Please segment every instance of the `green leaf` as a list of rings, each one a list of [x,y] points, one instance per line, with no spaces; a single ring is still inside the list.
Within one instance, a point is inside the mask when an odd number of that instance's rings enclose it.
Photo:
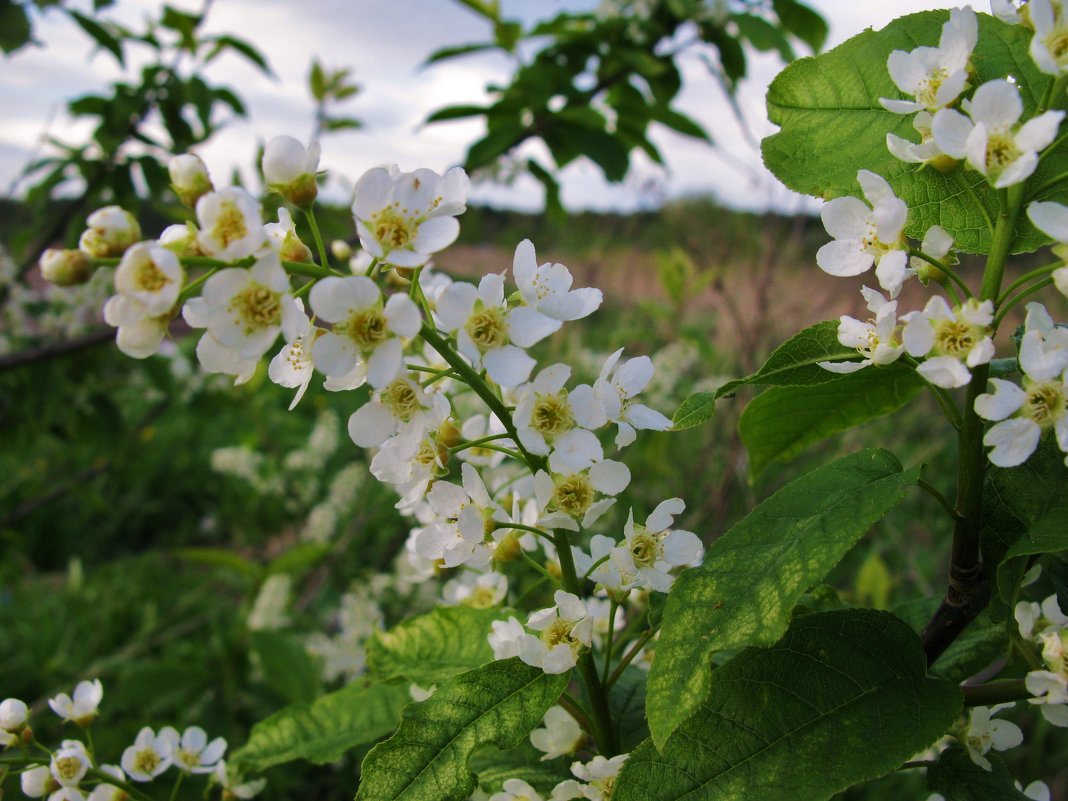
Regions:
[[[503,619],[499,609],[480,609],[459,606],[455,607],[440,607],[428,614],[408,619],[387,632],[376,632],[366,644],[368,670],[381,679],[402,677],[425,687],[445,681],[462,672],[493,661],[493,653],[487,639],[493,621]]]
[[[273,631],[253,631],[251,635],[252,647],[257,656],[268,685],[291,703],[310,703],[320,694],[321,686],[317,662],[296,638],[291,635]]]
[[[357,683],[321,697],[309,705],[294,705],[285,708],[253,726],[248,742],[227,759],[246,773],[258,773],[272,766],[300,759],[320,764],[336,761],[348,750],[358,745],[371,743],[394,730],[400,720],[402,708],[411,701],[407,686]]]
[[[715,394],[711,392],[697,392],[692,394],[681,404],[672,417],[672,431],[679,431],[689,429],[701,425],[713,416],[715,408]]]
[[[479,788],[486,793],[493,794],[502,790],[504,782],[510,779],[524,780],[547,798],[555,786],[562,781],[573,777],[569,768],[572,760],[565,758],[543,761],[544,754],[532,746],[528,739],[524,739],[517,747],[503,751],[492,746],[478,749],[469,761],[469,769],[478,776]]]
[[[313,99],[320,102],[324,100],[327,90],[327,83],[325,74],[321,65],[318,60],[313,60],[309,73],[309,88],[312,95]]]
[[[333,550],[331,546],[312,542],[305,542],[297,545],[284,552],[269,563],[266,567],[267,574],[286,573],[298,573],[314,566],[330,555]]]
[[[500,749],[514,748],[540,723],[545,712],[559,697],[567,685],[569,674],[549,675],[514,658],[494,662],[456,677],[443,686],[427,701],[407,707],[400,726],[394,735],[371,750],[363,763],[356,801],[465,801],[476,787],[476,776],[469,771],[468,760],[477,747],[494,743]]]
[[[225,49],[235,50],[256,66],[267,76],[273,77],[273,73],[266,59],[253,45],[246,41],[230,35],[225,35],[214,38],[215,45],[212,53],[218,53]],[[208,60],[213,57],[209,55]]]
[[[176,549],[173,553],[178,557],[192,562],[228,570],[251,579],[259,579],[262,573],[261,568],[254,562],[229,549],[204,547],[200,548],[191,547]]]
[[[1016,789],[1013,778],[1000,758],[992,753],[986,755],[992,769],[988,771],[975,764],[964,749],[954,746],[943,752],[935,765],[928,768],[927,775],[928,790],[942,794],[947,801],[1028,801],[1028,797]]]
[[[980,672],[1006,651],[1009,637],[1004,625],[995,621],[987,609],[972,621],[930,668],[931,673],[958,684]],[[914,599],[892,609],[893,613],[909,624],[917,633],[921,632],[940,604],[941,598]]]
[[[715,397],[719,398],[732,393],[742,386],[752,384],[785,386],[812,385],[832,382],[840,376],[818,366],[818,362],[859,360],[857,350],[842,345],[838,340],[838,321],[826,321],[814,325],[801,331],[776,349],[758,371],[749,376],[728,382],[716,391]]]
[[[813,444],[835,434],[898,410],[923,389],[924,383],[911,367],[897,363],[884,367],[870,367],[851,374],[837,376],[835,380],[808,386],[775,386],[755,397],[746,407],[739,420],[739,431],[749,453],[751,476],[756,476],[773,462],[789,460]]]
[[[122,44],[117,38],[104,27],[91,18],[71,9],[69,13],[76,23],[103,48],[109,51],[116,59],[121,66],[125,66]]]
[[[655,110],[652,119],[682,134],[708,142],[712,141],[708,133],[696,122],[685,114],[666,107],[662,107]]]
[[[465,55],[497,48],[498,44],[487,42],[445,47],[437,50],[427,57],[421,66],[428,66],[435,63]]]
[[[1068,492],[1068,469],[1064,464],[1064,457],[1051,437],[1046,437],[1026,463],[1014,468],[989,467],[984,484],[981,541],[983,560],[989,575],[996,580],[996,596],[1011,604],[1014,590],[1025,570],[1026,560],[1019,557],[1029,553],[1028,533],[1047,513],[1051,513],[1050,524],[1063,515],[1056,512]],[[1039,527],[1039,535],[1043,541],[1052,538],[1052,546],[1059,540],[1058,534]],[[1009,558],[1008,553],[1018,541],[1022,542],[1019,553]],[[1003,566],[1002,561],[1007,558],[1011,561]]]
[[[962,695],[953,683],[925,676],[925,656],[918,638],[905,624],[885,612],[858,609],[807,615],[797,618],[780,642],[767,649],[747,649],[715,671],[712,695],[658,752],[650,740],[633,751],[616,782],[613,801],[683,800],[690,801],[822,801],[855,784],[882,776],[941,737],[961,712]],[[663,657],[659,649],[654,665]]]
[[[648,672],[631,664],[620,676],[609,692],[608,703],[618,743],[623,752],[629,752],[648,736],[649,732],[645,718]]]
[[[793,61],[796,57],[785,36],[772,24],[758,15],[740,13],[733,14],[731,18],[737,26],[740,36],[748,41],[752,46],[761,51],[769,51],[776,50],[786,63]]]
[[[473,144],[468,151],[465,166],[469,171],[488,165],[516,145],[526,137],[525,129],[515,121],[507,121],[491,127],[487,135]]]
[[[468,105],[460,105],[456,106],[451,106],[440,109],[429,116],[425,122],[430,123],[484,115],[487,111],[487,107]]]
[[[826,21],[815,11],[795,0],[773,0],[773,8],[783,27],[807,44],[815,52],[819,52],[824,46],[828,33],[828,26]]]
[[[1050,504],[1028,528],[1026,532],[1007,550],[997,569],[997,586],[1002,599],[1008,603],[1012,601],[1016,586],[1027,569],[1027,558],[1033,555],[1062,552],[1068,550],[1068,493],[1062,492],[1051,498]]]
[[[898,161],[886,148],[887,132],[918,142],[911,115],[896,115],[881,108],[879,97],[902,97],[885,68],[888,56],[895,49],[910,51],[921,45],[937,46],[948,11],[929,11],[898,18],[880,31],[867,30],[819,57],[802,59],[789,66],[771,83],[767,99],[769,118],[782,129],[762,142],[765,164],[790,189],[824,198],[860,194],[855,175],[864,168],[884,176],[910,209],[906,234],[919,240],[931,225],[939,224],[953,233],[957,248],[974,253],[988,253],[992,239],[990,221],[997,216],[997,194],[979,173],[957,169],[948,174]],[[1010,26],[987,14],[978,14],[980,36],[971,61],[976,71],[971,81],[973,86],[1012,74],[1022,89],[1025,119],[1033,115],[1050,82],[1026,56],[1031,32],[1022,26]],[[1067,149],[1059,147],[1046,158],[1028,182],[1027,199],[1068,200],[1068,182],[1037,190],[1066,172]],[[1034,249],[1048,240],[1022,214],[1012,252]]]
[[[918,470],[903,471],[895,456],[883,450],[867,450],[845,457],[789,483],[758,506],[709,547],[702,566],[682,572],[669,594],[649,681],[647,712],[653,739],[661,748],[671,733],[703,703],[713,680],[709,667],[713,652],[772,643],[786,630],[793,607],[807,589],[819,582],[878,520],[901,499],[907,488],[918,479]]]
[[[32,34],[32,27],[29,19],[23,7],[9,0],[1,0],[0,5],[0,49],[7,54],[14,52],[30,41]]]

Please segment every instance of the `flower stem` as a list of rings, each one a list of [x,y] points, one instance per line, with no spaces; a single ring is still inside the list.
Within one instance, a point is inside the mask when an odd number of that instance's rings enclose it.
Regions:
[[[995,305],[1000,308],[1011,293],[1016,289],[1031,281],[1045,276],[1064,265],[1064,261],[1058,260],[1058,261],[1030,271],[1009,284],[1001,293],[996,302]]]
[[[578,668],[585,684],[591,707],[591,715],[592,733],[596,740],[600,751],[605,757],[611,757],[617,754],[619,750],[607,701],[607,690],[600,680],[591,652],[586,649],[578,659]],[[581,583],[577,575],[567,530],[554,529],[554,537],[565,589],[581,598],[582,592]]]
[[[606,684],[609,674],[611,663],[612,650],[616,612],[619,606],[615,598],[610,598],[610,605],[607,636],[605,640],[604,657],[601,678],[602,684]]]
[[[477,439],[463,442],[458,445],[449,448],[450,453],[456,453],[471,448],[482,446],[483,444],[493,442],[497,440],[509,438],[507,434],[494,434]]]
[[[313,207],[310,207],[304,211],[313,235],[322,267],[329,269],[330,267],[323,240],[318,226]]]
[[[1022,290],[1002,305],[999,309],[994,319],[993,326],[997,328],[1009,311],[1025,298],[1046,287],[1054,283],[1053,277],[1048,277]]]
[[[955,520],[960,518],[956,510],[939,490],[922,478],[917,480],[917,485],[938,501],[944,507],[951,517]]]
[[[656,629],[648,629],[635,641],[611,674],[605,684],[606,688],[610,688],[615,684],[626,668],[648,642],[656,634]]]
[[[970,289],[960,276],[959,276],[948,266],[919,250],[915,250],[909,249],[909,255],[919,258],[927,262],[943,273],[954,283],[961,289],[965,297],[970,298],[972,294]]]
[[[1003,703],[1009,703],[1030,698],[1031,694],[1027,690],[1024,679],[1012,679],[961,687],[964,697],[964,705],[968,707],[981,706],[991,706]]]

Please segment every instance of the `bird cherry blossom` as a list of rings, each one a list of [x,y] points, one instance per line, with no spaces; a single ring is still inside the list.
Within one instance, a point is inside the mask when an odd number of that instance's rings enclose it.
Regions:
[[[130,213],[117,206],[109,206],[94,211],[87,219],[88,228],[82,233],[79,242],[79,249],[96,258],[109,258],[121,256],[127,249],[142,238],[140,225],[135,217]]]
[[[851,373],[873,364],[884,366],[895,362],[905,350],[900,340],[900,327],[896,317],[897,301],[889,301],[878,291],[863,287],[861,291],[867,302],[867,308],[876,315],[866,323],[843,314],[838,329],[838,340],[844,347],[853,347],[864,358],[860,361],[822,361],[817,364],[827,371],[843,374]]]
[[[600,306],[603,299],[602,292],[596,288],[571,289],[573,279],[569,270],[562,264],[554,263],[537,264],[534,246],[527,238],[516,247],[513,263],[513,276],[524,302],[531,307],[554,320],[571,321],[583,318],[594,312]]]
[[[121,767],[132,780],[139,782],[147,782],[153,780],[171,766],[174,756],[174,740],[172,735],[163,729],[157,736],[151,727],[143,727],[138,734],[133,745],[125,748],[121,760]]]
[[[205,193],[196,203],[196,215],[199,228],[198,245],[205,254],[226,261],[233,261],[255,255],[266,246],[267,235],[262,224],[262,210],[260,204],[246,191],[238,187],[227,187],[221,190]]]
[[[48,700],[49,706],[63,720],[73,722],[80,726],[87,726],[98,716],[98,708],[103,696],[103,688],[99,678],[91,681],[82,681],[77,684],[74,691],[73,698],[65,693],[61,693]]]
[[[293,137],[283,135],[272,138],[265,146],[261,164],[265,181],[270,189],[280,194],[296,206],[303,209],[310,208],[317,196],[316,176],[321,150],[318,142],[313,142],[306,151],[304,146]]]
[[[671,419],[645,405],[634,402],[634,398],[650,383],[654,373],[654,367],[651,359],[646,355],[620,362],[623,351],[621,347],[607,358],[593,386],[594,395],[602,405],[607,422],[617,424],[617,434],[615,440],[616,447],[626,447],[636,439],[636,429],[659,431],[665,431],[672,427]]]
[[[685,510],[685,504],[679,497],[662,501],[647,518],[645,525],[635,525],[632,509],[624,528],[624,540],[611,551],[611,559],[624,577],[633,576],[635,584],[661,592],[669,592],[675,578],[670,572],[673,568],[695,564],[700,561],[703,554],[703,547],[699,538],[691,532],[680,530],[669,530],[675,516]]]
[[[902,339],[906,350],[913,358],[931,355],[917,369],[922,376],[933,384],[946,388],[961,387],[969,382],[971,375],[969,369],[988,362],[994,357],[995,349],[990,334],[990,326],[993,320],[993,303],[988,300],[980,302],[972,298],[952,310],[942,296],[933,296],[921,312],[911,312],[901,317],[904,324]]]
[[[967,86],[969,62],[978,37],[978,22],[975,14],[969,7],[951,10],[949,20],[944,24],[938,47],[923,46],[908,52],[899,50],[893,51],[888,58],[887,65],[890,76],[901,92],[915,97],[912,101],[881,98],[880,102],[888,111],[905,114],[925,110],[932,113],[955,102]]]
[[[544,727],[532,730],[529,737],[532,745],[543,753],[542,762],[563,756],[573,754],[586,743],[586,734],[573,716],[560,706],[553,706],[548,709],[543,718]]]

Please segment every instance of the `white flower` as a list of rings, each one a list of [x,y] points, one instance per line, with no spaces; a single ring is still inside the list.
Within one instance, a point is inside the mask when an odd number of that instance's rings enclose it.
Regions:
[[[588,469],[569,474],[556,474],[551,476],[544,471],[538,471],[534,478],[534,487],[539,506],[543,513],[536,523],[540,526],[550,528],[562,528],[578,531],[577,520],[587,529],[615,503],[614,497],[597,499],[598,494],[614,496],[623,491],[630,483],[630,472],[625,464],[611,460],[603,460],[594,464]]]
[[[224,797],[228,794],[239,799],[250,799],[262,791],[266,784],[265,779],[242,783],[239,776],[229,774],[225,760],[220,760],[217,765],[214,774],[215,779],[224,790]]]
[[[506,575],[492,571],[484,574],[465,572],[461,577],[449,580],[443,588],[443,602],[447,605],[459,605],[483,609],[500,605],[507,596],[508,582]]]
[[[984,436],[984,444],[993,448],[989,455],[991,462],[1001,467],[1012,467],[1021,464],[1031,456],[1044,432],[1052,429],[1060,449],[1068,454],[1068,343],[1064,339],[1068,334],[1061,329],[1054,329],[1044,309],[1039,304],[1030,304],[1020,349],[1019,363],[1024,375],[1022,388],[1002,379],[991,378],[995,393],[976,397],[975,411],[982,418],[996,422]]]
[[[669,592],[675,578],[669,571],[677,567],[699,563],[704,551],[701,540],[691,532],[679,530],[669,531],[675,515],[680,514],[685,508],[684,502],[677,497],[660,503],[649,516],[644,526],[635,525],[631,509],[624,529],[625,539],[619,546],[613,549],[611,558],[623,576],[634,576],[638,585],[660,592]]]
[[[140,730],[133,745],[124,750],[121,761],[122,768],[133,781],[148,782],[161,774],[172,764],[174,743],[170,737],[164,734],[165,730],[156,735],[150,727],[145,727]]]
[[[183,154],[172,158],[168,165],[168,170],[171,182],[171,186],[183,204],[194,207],[201,196],[213,190],[212,184],[205,164],[196,154]]]
[[[984,757],[990,750],[1005,751],[1020,745],[1023,741],[1023,735],[1019,726],[1008,721],[992,719],[991,715],[1003,707],[990,708],[984,707],[977,707],[970,710],[966,731],[961,734],[960,738],[973,762],[987,771],[992,770],[991,763]]]
[[[196,202],[196,215],[199,228],[198,243],[203,252],[215,258],[225,261],[233,261],[257,254],[266,246],[266,233],[262,224],[262,212],[260,204],[242,188],[228,187],[221,190],[205,194]]]
[[[928,302],[922,312],[911,312],[901,317],[904,322],[902,340],[907,351],[913,358],[932,355],[916,369],[925,379],[940,387],[953,388],[967,384],[971,376],[969,369],[989,362],[996,352],[989,332],[993,317],[993,303],[989,300],[981,302],[971,299],[952,310],[942,296],[934,296]]]
[[[593,620],[593,642],[600,648],[606,642],[610,628],[613,633],[620,631],[625,623],[625,617],[622,605],[616,603],[614,613],[612,609],[613,605],[610,598],[594,597],[587,600],[587,607]]]
[[[607,419],[602,405],[589,385],[579,386],[569,392],[563,389],[572,369],[566,364],[554,364],[540,371],[531,383],[523,385],[516,390],[514,421],[520,441],[529,452],[538,455],[548,455],[551,449],[550,467],[555,472],[566,472],[583,469],[603,458],[603,452],[597,438],[588,431],[604,425]]]
[[[593,387],[594,394],[602,406],[608,422],[614,422],[618,428],[615,443],[618,447],[625,447],[636,439],[636,429],[662,431],[671,429],[671,420],[662,414],[640,403],[635,403],[634,398],[652,381],[654,370],[652,360],[645,355],[620,362],[622,347],[607,358]]]
[[[289,619],[286,613],[291,599],[292,591],[292,577],[286,573],[275,573],[264,580],[248,615],[247,626],[252,631],[278,630],[288,624]]]
[[[52,775],[49,766],[41,765],[23,771],[20,778],[21,791],[30,798],[40,798],[55,791],[59,786]]]
[[[182,772],[197,774],[210,773],[216,771],[216,765],[224,754],[227,746],[226,740],[219,736],[209,743],[205,732],[201,727],[193,726],[187,728],[179,737],[178,732],[172,727],[164,727],[160,732],[160,738],[166,738],[170,745],[173,764]]]
[[[315,340],[313,355],[316,366],[328,376],[342,376],[352,371],[359,360],[367,364],[367,382],[377,389],[384,387],[396,378],[403,366],[403,343],[400,338],[410,338],[419,332],[421,316],[415,303],[406,294],[394,294],[383,304],[381,292],[375,282],[364,276],[328,277],[315,284],[310,293],[311,308],[318,318],[333,324],[332,330]]]
[[[491,630],[487,637],[489,644],[493,651],[495,660],[501,660],[519,656],[519,641],[527,634],[521,622],[511,615],[507,621],[496,620],[491,623]]]
[[[438,300],[436,312],[445,330],[456,333],[458,349],[478,369],[485,368],[491,378],[503,387],[514,387],[527,380],[535,362],[523,349],[531,346],[558,330],[562,324],[527,305],[508,309],[504,294],[504,280],[502,275],[492,273],[483,276],[477,289],[469,283],[457,282],[445,288]]]
[[[1053,252],[1063,260],[1068,254],[1068,208],[1061,204],[1053,202],[1033,202],[1027,206],[1027,214],[1033,224],[1041,231],[1052,237],[1058,244],[1053,248]],[[1055,270],[1052,274],[1056,288],[1068,298],[1068,265]]]
[[[865,197],[871,205],[853,197],[836,198],[826,203],[821,211],[821,218],[826,229],[835,240],[820,247],[817,253],[817,265],[829,274],[840,277],[860,275],[876,264],[876,274],[882,287],[886,290],[902,272],[907,262],[906,245],[903,230],[908,214],[907,204],[895,195],[887,182],[881,176],[866,170],[860,170],[857,177]]]
[[[525,303],[550,318],[562,321],[572,321],[586,317],[598,308],[602,301],[602,292],[596,288],[571,289],[573,279],[568,269],[563,264],[549,263],[538,265],[533,244],[528,238],[518,245],[513,259],[513,276]]]
[[[371,400],[351,415],[348,424],[348,432],[355,444],[361,447],[377,447],[396,433],[412,441],[417,441],[428,431],[437,427],[449,416],[449,401],[440,394],[429,394],[415,382],[405,376],[400,376],[388,385],[374,392]]]
[[[436,440],[432,432],[416,438],[395,436],[386,441],[372,459],[369,468],[371,473],[379,480],[393,485],[401,497],[395,506],[402,510],[409,508],[423,499],[431,480],[447,472],[445,466],[448,456],[448,450]]]
[[[0,729],[12,733],[17,733],[25,726],[28,716],[28,706],[18,698],[6,698],[0,705]]]
[[[282,135],[272,138],[265,146],[261,164],[265,180],[270,189],[284,196],[287,200],[300,208],[309,209],[317,195],[316,174],[321,150],[318,142],[313,142],[306,151],[302,144],[292,137]]]
[[[39,266],[42,277],[47,281],[56,285],[66,287],[86,283],[93,274],[93,267],[86,254],[79,250],[71,250],[50,248],[44,251],[39,262]]]
[[[576,596],[558,589],[554,594],[555,606],[533,612],[528,618],[527,627],[542,633],[540,637],[526,635],[519,640],[519,657],[524,663],[541,668],[548,674],[558,674],[566,672],[575,666],[579,652],[585,647],[589,647],[592,640],[592,619],[585,604]]]
[[[1068,21],[1065,17],[1065,10],[1062,2],[1050,0],[1030,0],[1027,6],[1034,33],[1030,43],[1029,52],[1039,70],[1048,75],[1059,76],[1068,72],[1068,50],[1065,46],[1065,42],[1068,37]]]
[[[198,342],[196,349],[198,360],[203,370],[209,373],[221,373],[235,376],[235,385],[240,385],[251,379],[258,365],[258,358],[243,358],[238,352],[219,343],[211,333],[205,333]],[[194,297],[185,303],[182,310],[182,316],[192,328],[206,328],[209,320],[209,307],[202,297]]]
[[[1022,789],[1023,794],[1034,801],[1050,801],[1051,797],[1050,789],[1044,782],[1036,780]],[[1019,782],[1016,786],[1019,787]]]
[[[542,761],[554,759],[561,756],[573,754],[585,744],[586,736],[580,725],[563,707],[553,706],[548,709],[543,718],[544,728],[534,729],[530,734],[530,741],[533,746],[544,753]]]
[[[312,347],[317,338],[326,333],[324,329],[311,325],[309,320],[309,325],[305,333],[287,344],[273,357],[268,367],[268,375],[271,381],[283,387],[296,388],[297,391],[288,409],[292,410],[299,403],[306,391],[314,374],[314,361],[312,357]]]
[[[1017,7],[1012,0],[990,0],[991,12],[995,17],[1008,24],[1018,24],[1022,21]]]
[[[488,564],[493,554],[492,544],[487,541],[487,535],[498,522],[508,522],[509,518],[502,508],[491,499],[483,481],[473,466],[466,462],[461,465],[463,487],[443,481],[436,482],[427,495],[427,499],[436,514],[446,520],[426,526],[416,543],[417,551],[427,559],[443,560],[445,567],[455,567],[462,564],[478,567]]]
[[[1059,727],[1068,727],[1068,680],[1064,675],[1047,671],[1031,671],[1025,679],[1025,685],[1029,693],[1035,697],[1029,700],[1033,704],[1040,705],[1043,716],[1052,724]]]
[[[581,784],[573,780],[566,780],[555,787],[549,801],[565,801],[576,798],[583,798],[589,801],[609,801],[618,774],[629,755],[623,754],[610,759],[597,755],[589,763],[574,762],[571,767],[572,773],[586,784]]]
[[[291,295],[289,277],[273,253],[260,258],[249,268],[226,268],[209,277],[204,285],[202,296],[207,331],[219,344],[233,351],[242,359],[259,360],[282,332],[288,342],[294,340],[307,330],[308,321],[300,305]]]
[[[264,225],[264,230],[267,236],[267,243],[282,261],[309,262],[313,260],[311,249],[297,236],[295,223],[288,209],[282,206],[278,210],[278,222]]]
[[[934,112],[954,102],[967,86],[969,61],[978,37],[977,19],[970,7],[950,11],[950,18],[943,27],[938,47],[921,46],[910,52],[895,50],[888,56],[887,66],[891,78],[901,91],[914,97],[914,102],[881,98],[880,103],[889,111],[896,113],[910,113],[923,110]]]
[[[1056,136],[1059,124],[1064,115],[1064,111],[1049,111],[1017,127],[1023,108],[1018,87],[1006,80],[999,79],[985,83],[977,89],[966,108],[971,120],[953,109],[942,109],[935,114],[932,125],[936,143],[943,152],[957,159],[966,158],[970,166],[985,176],[995,188],[1004,188],[1023,181],[1033,173],[1038,163],[1038,152],[1048,146]]]
[[[49,768],[53,778],[63,787],[76,787],[92,766],[91,760],[84,744],[76,740],[64,740],[60,749],[52,757]]]
[[[932,162],[937,160],[944,156],[934,138],[932,127],[933,115],[927,111],[919,111],[913,119],[913,127],[920,135],[920,142],[916,143],[888,132],[886,140],[887,148],[891,154],[903,162],[916,164]]]
[[[542,796],[525,781],[517,779],[509,779],[504,782],[502,791],[496,793],[489,797],[488,801],[543,801]]]
[[[103,688],[99,678],[91,681],[82,681],[77,684],[74,691],[73,698],[65,693],[61,693],[49,700],[49,707],[64,720],[73,722],[80,726],[87,726],[95,719],[98,713],[98,708],[103,696]]]
[[[154,317],[170,312],[177,300],[184,278],[184,271],[176,253],[153,242],[141,242],[131,246],[123,255],[114,275],[115,287],[120,294],[138,302],[143,307],[145,316]]]
[[[464,212],[470,181],[462,168],[452,168],[442,176],[426,168],[404,174],[395,166],[390,169],[375,168],[364,174],[356,184],[352,211],[362,246],[374,257],[402,267],[415,267],[424,264],[431,254],[449,246],[458,236],[459,224],[454,215]]]
[[[842,374],[851,373],[873,364],[883,366],[893,363],[905,350],[899,339],[899,328],[896,315],[897,301],[888,301],[878,292],[863,286],[861,291],[868,303],[868,309],[876,315],[866,323],[848,316],[841,316],[837,337],[842,346],[855,348],[864,359],[858,362],[818,362],[819,366],[829,371]]]
[[[128,801],[129,797],[125,790],[113,785],[102,782],[95,787],[88,797],[88,801]],[[122,782],[126,780],[125,774],[119,766],[105,764],[100,766],[100,771]]]
[[[952,235],[939,225],[932,225],[925,234],[921,244],[921,252],[942,264],[953,263],[946,260],[953,247],[954,241]],[[913,256],[910,260],[910,269],[906,273],[920,275],[922,281],[924,276],[938,269],[928,261],[917,256]]]
[[[82,233],[79,242],[79,249],[96,258],[108,258],[120,256],[128,248],[141,239],[141,230],[137,219],[130,213],[117,206],[108,206],[93,212],[87,219],[88,228]]]
[[[148,316],[140,303],[134,299],[121,294],[110,297],[103,307],[103,315],[106,323],[118,329],[116,336],[116,344],[123,353],[133,358],[143,359],[153,355],[158,351],[168,330],[172,317],[169,312],[158,316]]]
[[[621,593],[633,587],[638,577],[633,572],[625,574],[618,564],[610,558],[611,554],[617,543],[613,538],[597,534],[591,537],[589,555],[576,547],[572,548],[573,557],[578,575],[587,576],[597,584],[610,592]]]

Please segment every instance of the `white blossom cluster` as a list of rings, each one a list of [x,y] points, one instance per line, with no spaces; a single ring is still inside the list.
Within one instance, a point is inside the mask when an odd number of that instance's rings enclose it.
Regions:
[[[1020,635],[1030,645],[1041,649],[1042,668],[1028,673],[1026,680],[1027,691],[1033,696],[1030,702],[1037,705],[1046,719],[1055,726],[1068,727],[1068,663],[1065,653],[1068,642],[1068,616],[1061,609],[1056,595],[1050,595],[1041,604],[1034,602],[1019,602],[1016,606],[1014,612]]]
[[[133,743],[124,750],[118,765],[98,762],[87,732],[98,716],[103,694],[102,682],[95,680],[78,682],[71,696],[62,692],[47,701],[51,710],[65,722],[73,723],[87,733],[86,741],[66,738],[54,752],[37,742],[29,723],[29,709],[22,700],[9,698],[0,703],[0,748],[34,746],[51,754],[47,761],[40,760],[20,773],[21,789],[29,798],[45,798],[49,801],[123,801],[130,798],[130,782],[143,783],[152,782],[173,767],[179,777],[194,774],[207,774],[222,789],[224,797],[251,798],[263,788],[265,781],[242,783],[238,776],[228,776],[224,755],[228,743],[220,737],[210,740],[202,728],[193,725],[180,732],[172,726],[164,726],[157,732],[149,727],[142,728]]]
[[[840,343],[859,352],[862,360],[820,362],[826,370],[843,374],[908,358],[922,378],[938,389],[953,389],[968,385],[976,368],[990,363],[997,354],[993,340],[999,312],[992,297],[975,297],[954,272],[953,237],[938,225],[932,226],[918,245],[910,244],[904,232],[910,211],[884,177],[863,169],[856,175],[865,200],[848,196],[828,201],[820,215],[833,240],[818,250],[817,264],[834,276],[858,276],[873,268],[881,291],[865,287],[861,290],[871,316],[865,321],[843,315],[837,334]],[[973,88],[972,52],[979,38],[976,14],[967,7],[951,11],[938,44],[892,53],[887,61],[890,77],[905,98],[882,98],[882,107],[897,114],[914,114],[919,143],[888,134],[887,149],[903,162],[944,170],[961,168],[979,173],[995,191],[1017,186],[1033,174],[1044,151],[1055,139],[1065,112],[1050,109],[1025,120],[1019,86],[1011,79],[992,80]],[[1056,327],[1042,304],[1030,303],[1018,360],[1023,386],[1001,378],[990,379],[995,392],[978,396],[974,409],[979,416],[994,423],[984,437],[992,464],[1014,467],[1029,459],[1044,434],[1051,432],[1058,446],[1068,455],[1068,330]],[[1026,5],[1034,32],[1030,53],[1039,69],[1053,75],[1064,74],[1060,49],[1050,46],[1068,27],[1060,4],[1044,0]],[[1068,206],[1035,200],[1025,210],[1033,225],[1058,243],[1053,251],[1063,260],[1068,239]],[[939,294],[930,298],[922,309],[900,313],[897,299],[905,281],[914,276],[943,285],[952,302]],[[1068,266],[1048,270],[1052,283],[1068,296]],[[1021,19],[1006,2],[994,8],[1000,17],[1018,23]]]

